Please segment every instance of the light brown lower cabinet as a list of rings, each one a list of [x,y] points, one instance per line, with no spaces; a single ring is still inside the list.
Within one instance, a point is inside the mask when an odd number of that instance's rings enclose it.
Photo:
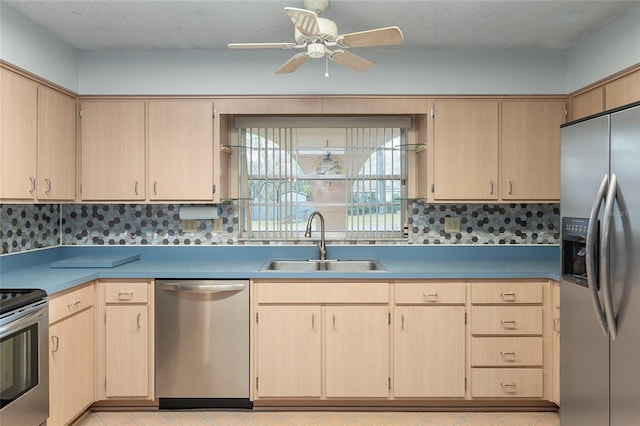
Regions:
[[[50,402],[50,415],[47,422],[47,426],[63,426],[69,424],[79,415],[94,402],[95,353],[94,292],[93,283],[79,289],[56,296],[50,300],[49,356]]]
[[[545,280],[401,280],[394,282],[254,280],[252,286],[254,316],[252,354],[254,387],[252,395],[257,406],[299,405],[304,406],[329,406],[333,404],[395,406],[435,405],[513,407],[521,401],[527,408],[537,405],[550,407],[553,400],[552,379],[558,374],[552,356],[551,283]]]
[[[152,305],[153,291],[152,280],[99,280],[97,290],[98,309],[97,318],[97,337],[98,359],[96,395],[96,401],[113,400],[154,400],[153,313]]]
[[[257,369],[260,373],[255,385],[258,397],[282,397],[319,398],[321,394],[321,377],[322,373],[321,344],[321,307],[317,305],[266,305],[260,307],[257,338]]]

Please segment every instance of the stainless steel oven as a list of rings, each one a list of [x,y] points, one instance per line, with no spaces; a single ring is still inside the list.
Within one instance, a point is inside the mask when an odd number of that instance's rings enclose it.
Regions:
[[[10,426],[36,426],[45,424],[49,414],[48,304],[46,293],[42,290],[8,289],[0,289],[1,300],[0,309],[0,424]]]

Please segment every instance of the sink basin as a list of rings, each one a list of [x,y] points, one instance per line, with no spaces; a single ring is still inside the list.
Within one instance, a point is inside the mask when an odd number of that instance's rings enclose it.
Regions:
[[[301,272],[305,272],[309,271],[314,272],[364,272],[387,271],[377,260],[358,260],[348,259],[320,260],[310,259],[308,260],[269,260],[261,269],[261,271]]]

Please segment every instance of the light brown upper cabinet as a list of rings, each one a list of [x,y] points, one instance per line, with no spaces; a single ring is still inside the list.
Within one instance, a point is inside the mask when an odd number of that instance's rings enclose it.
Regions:
[[[0,68],[1,91],[0,112],[2,125],[0,131],[0,199],[8,201],[73,201],[75,197],[76,153],[76,102],[74,98],[63,93],[40,84],[9,70]]]
[[[598,87],[580,94],[571,99],[571,120],[575,120],[599,113],[604,111],[604,87]]]
[[[37,148],[37,115],[38,85],[33,81],[0,67],[0,119],[2,124],[0,128],[0,198],[4,200],[33,200],[36,194],[37,170],[36,164]]]
[[[76,194],[76,100],[72,97],[63,94],[47,87],[39,86],[38,91],[38,170],[37,197],[39,201],[50,200],[71,201],[75,200]]]
[[[98,101],[83,101],[81,105],[81,183],[80,200],[85,201],[114,201],[145,200],[145,101],[111,100],[100,100]]]
[[[498,199],[498,124],[499,102],[492,100],[435,100],[434,105],[433,134],[431,150],[433,174],[431,189],[432,201],[454,201],[458,200],[477,201],[493,201]]]
[[[502,200],[536,201],[555,201],[560,199],[560,125],[566,121],[566,106],[564,100],[532,101],[503,101],[502,109],[501,175],[500,195]]]
[[[214,106],[211,100],[169,100],[165,101],[148,101],[149,133],[149,199],[154,201],[183,200],[191,201],[202,200],[213,200],[214,192],[213,180],[214,166],[213,136],[214,132]]]
[[[636,71],[621,77],[610,82],[605,85],[605,107],[607,110],[623,106],[640,100],[640,70],[636,70]]]

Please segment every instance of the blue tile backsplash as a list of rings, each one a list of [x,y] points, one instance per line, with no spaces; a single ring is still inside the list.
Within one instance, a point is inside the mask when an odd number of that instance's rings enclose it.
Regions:
[[[223,245],[238,244],[238,213],[235,205],[224,204],[221,216],[223,223],[223,232],[213,232],[213,220],[196,220],[196,232],[183,233],[179,214],[180,204],[107,204],[101,205],[83,204],[7,205],[0,205],[2,254],[12,253],[60,245]],[[407,244],[559,244],[559,204],[501,204],[491,205],[469,204],[426,204],[416,202],[409,205],[407,217],[408,231]],[[444,229],[444,217],[456,217],[460,219],[460,233],[447,233]]]

